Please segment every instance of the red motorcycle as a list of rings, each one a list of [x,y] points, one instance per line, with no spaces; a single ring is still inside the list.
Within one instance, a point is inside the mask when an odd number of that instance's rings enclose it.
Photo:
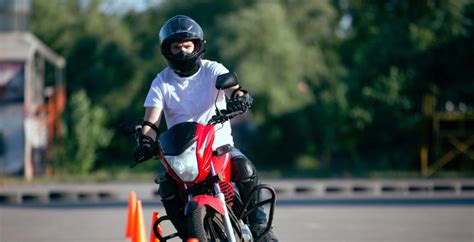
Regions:
[[[229,112],[225,110],[218,110],[216,105],[216,115],[211,118],[207,125],[194,122],[184,122],[175,125],[160,135],[158,143],[159,150],[157,155],[171,177],[180,184],[180,191],[186,201],[184,211],[187,233],[190,238],[196,238],[200,241],[257,241],[269,231],[272,224],[276,198],[275,190],[266,184],[259,185],[250,193],[253,198],[263,190],[267,190],[268,198],[249,208],[249,203],[243,204],[240,198],[235,192],[234,187],[230,180],[231,169],[230,160],[231,145],[225,145],[214,149],[212,148],[215,136],[215,127],[244,112]],[[259,207],[270,203],[267,226],[263,233],[255,239],[249,229],[247,216]],[[216,81],[216,87],[220,92],[238,84],[234,73],[219,75]],[[165,220],[169,220],[168,216],[163,216],[153,224],[153,232],[160,241],[165,241],[178,236],[178,232],[167,236],[162,236],[158,231],[158,225]],[[141,126],[136,126],[134,131],[137,138],[142,134]]]

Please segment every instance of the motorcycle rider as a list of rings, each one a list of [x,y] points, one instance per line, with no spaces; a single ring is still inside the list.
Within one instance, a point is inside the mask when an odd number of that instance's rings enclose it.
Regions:
[[[161,53],[168,63],[168,67],[164,69],[156,76],[151,85],[144,104],[146,109],[143,126],[144,135],[140,138],[141,142],[134,150],[133,154],[136,161],[152,158],[157,149],[155,141],[162,112],[164,115],[168,129],[178,123],[192,121],[205,124],[215,113],[214,101],[216,100],[217,90],[215,86],[216,76],[230,72],[220,63],[204,59],[205,43],[203,32],[199,24],[189,17],[182,15],[177,15],[167,20],[161,28],[159,35]],[[231,151],[231,180],[235,183],[243,203],[248,202],[250,193],[255,186],[260,183],[254,164],[234,146]],[[186,236],[184,226],[184,217],[182,200],[178,196],[178,183],[166,174],[159,178],[159,192],[164,206],[167,213],[182,239]],[[222,91],[217,98],[217,106],[224,107],[231,111],[247,111],[252,103],[252,96],[238,85],[231,88],[231,99],[226,102]],[[249,225],[254,236],[260,235],[266,227],[266,216],[262,207],[249,214]],[[225,122],[222,127],[217,129],[213,148],[227,144],[234,145],[229,122]],[[271,230],[263,237],[263,241],[279,241]],[[250,202],[250,206],[257,203],[258,197]]]

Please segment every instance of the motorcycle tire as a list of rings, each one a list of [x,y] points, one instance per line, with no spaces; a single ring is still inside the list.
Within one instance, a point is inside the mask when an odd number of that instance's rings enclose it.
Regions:
[[[201,241],[210,241],[214,242],[221,241],[227,241],[227,237],[225,234],[225,228],[223,218],[223,216],[211,208],[204,206],[193,211],[188,217],[188,234],[190,238],[195,238]],[[239,233],[234,229],[234,235],[237,241],[241,241]]]

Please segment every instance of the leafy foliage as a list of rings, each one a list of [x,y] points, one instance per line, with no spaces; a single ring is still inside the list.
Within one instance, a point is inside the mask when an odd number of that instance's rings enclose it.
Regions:
[[[241,77],[242,85],[251,90],[257,97],[262,96],[261,98],[264,102],[262,109],[257,109],[257,114],[270,115],[275,115],[284,113],[305,105],[311,101],[312,97],[311,93],[304,90],[303,75],[304,71],[303,58],[305,52],[298,40],[297,35],[286,20],[287,18],[284,8],[276,2],[260,2],[250,8],[245,8],[234,14],[222,19],[220,28],[228,31],[223,33],[218,41],[224,61],[232,64]],[[278,31],[274,31],[277,25]],[[280,88],[268,88],[277,86]]]
[[[100,107],[93,107],[84,90],[80,90],[71,96],[69,106],[69,111],[66,115],[67,119],[67,127],[66,132],[63,138],[64,144],[56,146],[56,158],[59,166],[65,170],[73,174],[85,174],[91,171],[97,159],[97,153],[99,148],[109,145],[112,137],[112,132],[104,127],[107,121],[106,111]]]
[[[69,94],[82,90],[90,97],[90,104],[81,92],[73,97],[77,117],[68,119],[68,129],[71,134],[80,130],[95,127],[105,134],[112,133],[114,142],[104,146],[109,138],[102,140],[90,133],[95,145],[87,145],[83,138],[72,141],[70,149],[84,153],[73,156],[74,162],[86,162],[80,170],[86,171],[105,165],[107,160],[127,162],[132,144],[112,129],[126,119],[140,120],[143,114],[143,101],[153,78],[166,64],[159,51],[158,32],[165,19],[178,14],[189,15],[202,25],[207,43],[206,58],[217,60],[238,73],[241,84],[253,94],[255,100],[245,137],[236,143],[246,143],[246,150],[257,165],[278,166],[312,175],[333,175],[366,173],[371,170],[403,170],[412,171],[417,169],[418,130],[420,130],[422,94],[428,89],[438,89],[440,102],[450,101],[463,104],[470,111],[474,105],[474,51],[473,46],[474,0],[432,0],[412,1],[408,0],[360,1],[333,0],[311,1],[285,0],[260,1],[242,0],[219,1],[205,0],[165,0],[142,12],[129,11],[119,16],[102,12],[107,1],[50,0],[34,0],[33,4],[32,31],[50,46],[67,58],[67,80]]]

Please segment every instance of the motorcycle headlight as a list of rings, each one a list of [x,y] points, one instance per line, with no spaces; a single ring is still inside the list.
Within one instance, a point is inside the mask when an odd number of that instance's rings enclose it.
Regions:
[[[179,177],[185,182],[191,182],[197,178],[198,174],[198,166],[196,154],[196,148],[197,144],[196,142],[184,151],[184,152],[177,156],[164,156],[170,166]]]

